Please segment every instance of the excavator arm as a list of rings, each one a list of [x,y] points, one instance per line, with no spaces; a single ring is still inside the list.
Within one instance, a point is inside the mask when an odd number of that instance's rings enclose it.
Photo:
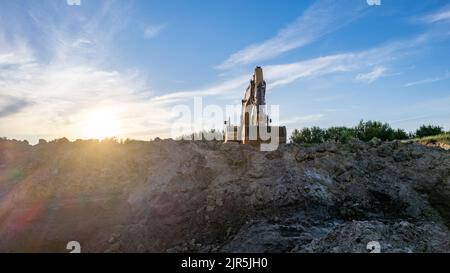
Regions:
[[[273,129],[277,129],[280,133],[279,138],[279,143],[286,143],[287,138],[286,135],[286,127],[270,127],[269,119],[265,112],[266,98],[265,100],[266,87],[266,83],[264,80],[263,71],[261,67],[256,67],[255,72],[246,90],[242,101],[241,124],[240,126],[231,126],[229,123],[225,130],[226,134],[225,138],[225,142],[232,141],[238,141],[244,144],[251,143],[261,144],[264,141],[259,138],[259,128],[270,131]],[[257,135],[257,139],[250,139],[250,129],[258,131]]]

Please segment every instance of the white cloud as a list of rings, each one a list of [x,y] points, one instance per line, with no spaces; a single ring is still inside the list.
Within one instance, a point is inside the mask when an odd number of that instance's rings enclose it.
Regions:
[[[349,54],[343,54],[331,55],[293,63],[277,65],[267,66],[265,68],[266,73],[269,84],[269,88],[273,88],[291,83],[297,80],[301,79],[318,77],[332,73],[350,71],[354,65],[351,61],[356,57],[350,52]]]
[[[0,72],[3,66],[10,65],[17,65],[15,64],[24,65],[33,62],[34,60],[33,52],[28,45],[13,35],[14,38],[8,37],[8,39],[0,25]],[[2,76],[0,73],[0,78]]]
[[[36,70],[27,72],[27,79],[21,84],[10,83],[4,86],[0,90],[14,90],[22,96],[30,99],[32,103],[19,112],[9,116],[5,116],[0,126],[0,131],[3,135],[12,132],[18,135],[34,135],[34,132],[39,132],[49,138],[55,138],[65,136],[75,139],[83,137],[81,134],[84,120],[93,112],[101,110],[114,116],[120,122],[122,135],[116,137],[148,138],[156,133],[153,131],[171,128],[170,117],[170,108],[154,104],[148,100],[144,100],[136,91],[146,87],[138,74],[130,74],[117,71],[102,70],[98,68],[78,66],[70,68],[56,67],[43,67],[39,66]],[[24,77],[15,76],[20,80],[24,81]]]
[[[264,72],[269,90],[303,79],[311,79],[337,73],[344,73],[361,71],[369,69],[374,69],[370,72],[365,74],[361,72],[359,76],[359,80],[370,83],[384,76],[392,76],[398,74],[387,74],[384,65],[397,59],[406,56],[408,49],[420,47],[425,43],[432,41],[432,37],[425,35],[421,35],[413,39],[396,41],[366,50],[357,52],[351,52],[320,57],[302,61],[284,64],[263,66]],[[247,86],[252,73],[248,73],[213,85],[207,88],[169,93],[152,99],[153,103],[166,104],[177,103],[183,101],[192,99],[193,96],[211,96],[231,98],[235,99],[241,97],[244,90]]]
[[[264,72],[268,87],[269,92],[278,87],[300,80],[312,79],[338,73],[352,73],[359,72],[359,80],[369,83],[373,82],[381,77],[393,76],[398,74],[387,73],[388,69],[384,66],[396,60],[409,56],[409,50],[419,48],[426,44],[432,42],[436,37],[424,34],[411,39],[395,41],[362,51],[345,53],[326,56],[304,60],[292,63],[264,66]],[[238,76],[211,86],[207,88],[194,90],[170,93],[165,95],[153,98],[152,101],[163,105],[177,103],[188,100],[191,100],[193,96],[215,96],[215,98],[240,99],[247,85],[251,75],[250,74]],[[314,115],[308,115],[302,119],[302,117],[293,118],[288,120],[282,121],[283,124],[294,123],[298,123],[315,122],[323,118],[323,114],[316,114]],[[371,69],[370,72],[362,72]]]
[[[385,76],[386,74],[387,69],[385,67],[379,66],[377,67],[375,67],[371,72],[367,73],[361,73],[356,76],[356,80],[361,82],[365,82],[369,84],[372,83],[381,77]]]
[[[0,28],[0,136],[19,138],[26,138],[34,142],[39,138],[55,139],[65,136],[72,139],[81,138],[83,122],[92,112],[101,110],[114,116],[121,125],[121,130],[124,134],[116,137],[148,138],[157,135],[164,137],[163,129],[170,133],[171,123],[170,108],[154,103],[142,97],[151,95],[146,79],[139,71],[131,70],[122,71],[108,68],[108,46],[119,28],[116,24],[107,33],[100,31],[105,25],[117,19],[109,17],[115,12],[108,9],[106,1],[104,11],[91,19],[78,22],[79,28],[71,32],[66,31],[65,25],[75,25],[70,21],[66,24],[56,25],[47,20],[45,14],[31,15],[37,26],[44,31],[49,57],[44,61],[32,50],[26,40],[18,38],[6,40],[4,30]]]
[[[33,66],[22,65],[16,64],[8,69],[7,74],[0,86],[0,94],[10,94],[6,97],[0,96],[0,117],[2,121],[0,125],[0,135],[10,136],[11,132],[16,136],[22,136],[30,138],[38,132],[46,138],[56,138],[65,136],[73,139],[82,137],[82,125],[88,115],[94,111],[101,109],[115,116],[122,125],[122,130],[125,134],[116,137],[143,137],[147,138],[154,134],[153,130],[169,129],[171,125],[170,120],[170,109],[163,106],[154,104],[148,100],[143,100],[136,91],[146,89],[146,83],[139,73],[129,73],[104,69],[90,65],[66,64],[57,63],[49,65],[35,63]]]
[[[319,0],[305,11],[296,21],[283,29],[274,37],[260,43],[251,45],[233,54],[224,62],[217,67],[221,69],[228,69],[238,65],[255,63],[275,57],[283,53],[306,45],[313,42],[321,37],[334,31],[351,22],[360,16],[363,9],[368,6],[362,1],[345,1]]]
[[[152,102],[160,104],[171,104],[179,102],[185,100],[189,100],[196,96],[210,96],[215,95],[224,97],[225,96],[230,95],[230,93],[236,93],[237,90],[241,91],[248,84],[251,74],[230,79],[220,83],[201,89],[175,92],[159,96],[153,97],[151,100]]]
[[[81,4],[81,0],[66,0],[67,5],[72,6],[80,6]]]
[[[72,47],[76,47],[74,48],[88,46],[92,45],[92,41],[89,40],[84,38],[79,38],[81,39],[78,39],[74,42],[72,43]]]
[[[286,120],[281,121],[280,124],[289,125],[296,124],[294,125],[305,124],[310,123],[317,122],[323,118],[325,116],[322,114],[314,114],[312,115],[300,116],[291,118]]]
[[[110,69],[102,64],[108,55],[108,47],[118,30],[113,28],[107,33],[100,30],[116,20],[96,16],[94,20],[82,25],[79,32],[70,33],[39,18],[34,18],[38,24],[45,24],[48,33],[50,60],[42,63],[24,41],[2,39],[2,29],[0,29],[0,94],[9,94],[0,98],[0,135],[10,136],[11,131],[17,136],[32,136],[39,132],[46,138],[53,138],[67,136],[74,138],[80,137],[78,133],[82,119],[94,109],[104,109],[113,113],[122,124],[122,130],[126,135],[121,137],[134,137],[169,136],[171,125],[171,104],[191,100],[193,96],[215,96],[219,98],[240,98],[250,79],[251,72],[199,89],[179,91],[149,98],[151,91],[142,94],[141,90],[149,90],[145,78],[137,71],[130,72]],[[326,56],[284,64],[265,66],[264,71],[270,90],[303,79],[309,79],[337,73],[356,72],[366,71],[372,68],[384,68],[384,64],[402,56],[406,49],[415,47],[429,41],[428,37],[422,36],[416,39],[391,43],[386,45],[359,52],[351,52]],[[287,44],[293,45],[302,28],[287,28],[280,37],[286,38]],[[285,123],[315,121],[323,117],[319,114],[287,120]],[[379,76],[380,72],[376,69],[369,73],[360,77],[369,81]],[[325,24],[317,28],[324,33],[329,21]],[[319,37],[315,31],[310,37]],[[107,9],[102,16],[109,16]],[[119,29],[118,24],[111,24]],[[118,20],[124,16],[117,16]]]
[[[303,78],[312,78],[336,72],[350,70],[353,64],[349,61],[355,57],[351,54],[339,54],[303,61],[287,64],[268,66],[264,67],[265,78],[268,83],[268,89],[270,90],[276,87],[288,84]],[[170,104],[191,99],[196,96],[211,96],[233,98],[239,98],[248,84],[251,77],[251,73],[247,73],[249,74],[236,77],[202,89],[175,92],[159,96],[152,98],[152,102],[163,104]]]
[[[30,102],[24,98],[13,97],[5,95],[0,95],[0,118],[6,116],[16,113],[20,111],[24,108],[30,105]]]
[[[405,87],[409,87],[413,86],[420,85],[437,82],[440,81],[445,80],[450,78],[450,74],[448,71],[445,75],[431,78],[427,78],[422,80],[406,83],[408,84],[405,84]]]
[[[433,23],[441,21],[446,21],[450,20],[450,5],[448,5],[437,11],[422,18],[426,23]]]
[[[144,33],[145,38],[149,39],[154,38],[160,34],[166,27],[166,25],[164,24],[161,24],[157,25],[150,25],[146,27],[145,26]]]

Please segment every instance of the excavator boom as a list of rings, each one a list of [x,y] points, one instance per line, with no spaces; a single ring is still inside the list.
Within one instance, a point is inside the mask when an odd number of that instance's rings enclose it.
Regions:
[[[269,133],[276,129],[279,133],[276,140],[279,144],[283,144],[287,142],[286,127],[278,127],[270,126],[270,120],[265,112],[266,100],[265,96],[266,92],[266,83],[264,80],[264,75],[261,67],[256,67],[254,74],[245,92],[242,102],[241,122],[240,126],[233,126],[225,122],[227,125],[225,131],[225,142],[239,142],[243,144],[254,144],[258,145],[262,143],[273,141],[273,139],[262,138],[259,132],[263,132]]]

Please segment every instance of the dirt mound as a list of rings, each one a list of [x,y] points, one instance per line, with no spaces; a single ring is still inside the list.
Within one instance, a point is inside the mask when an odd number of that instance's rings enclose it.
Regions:
[[[383,252],[448,252],[450,248],[450,152],[436,147],[427,147],[417,143],[383,142],[364,143],[356,140],[348,144],[327,143],[310,147],[285,145],[275,152],[262,152],[254,147],[214,142],[179,142],[167,140],[148,142],[130,142],[126,144],[80,141],[76,142],[44,143],[34,146],[12,141],[0,141],[0,252],[66,252],[66,243],[74,240],[80,243],[84,252],[365,252],[368,241],[378,241]]]

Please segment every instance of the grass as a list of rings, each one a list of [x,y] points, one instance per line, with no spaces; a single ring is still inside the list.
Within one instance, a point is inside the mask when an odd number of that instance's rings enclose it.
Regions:
[[[441,143],[450,145],[450,133],[445,133],[440,135],[425,137],[417,140],[422,143],[427,144]]]

